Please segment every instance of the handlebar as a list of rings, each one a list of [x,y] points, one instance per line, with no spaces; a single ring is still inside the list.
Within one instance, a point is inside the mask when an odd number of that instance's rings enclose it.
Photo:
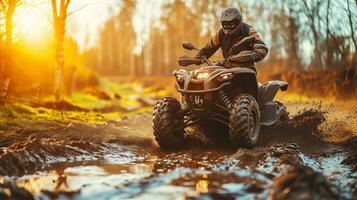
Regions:
[[[178,64],[185,67],[186,66],[194,64],[197,65],[203,64],[208,66],[215,65],[223,65],[228,63],[232,63],[243,64],[249,62],[254,62],[256,56],[256,52],[253,51],[252,47],[255,41],[255,37],[253,36],[249,36],[244,38],[240,41],[240,42],[232,46],[229,52],[231,56],[223,60],[214,61],[214,62],[210,61],[210,60],[203,56],[199,58],[196,57],[182,56],[178,59]],[[193,44],[188,42],[189,43],[183,43],[183,47],[186,49],[191,50],[198,50]]]

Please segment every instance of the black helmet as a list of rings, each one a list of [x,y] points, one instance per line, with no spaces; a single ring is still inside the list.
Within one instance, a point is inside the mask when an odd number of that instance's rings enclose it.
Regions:
[[[241,13],[239,9],[235,8],[225,8],[222,13],[220,21],[225,34],[230,35],[238,31],[240,31],[243,21]]]

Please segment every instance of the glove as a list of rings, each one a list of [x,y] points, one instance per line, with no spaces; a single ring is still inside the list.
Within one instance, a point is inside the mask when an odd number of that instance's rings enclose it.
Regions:
[[[229,56],[228,58],[223,59],[216,62],[215,65],[220,66],[224,66],[230,62],[229,58],[230,60]]]
[[[229,61],[236,63],[255,62],[259,59],[259,55],[254,51],[242,51],[243,52],[239,52],[241,53],[229,57]]]

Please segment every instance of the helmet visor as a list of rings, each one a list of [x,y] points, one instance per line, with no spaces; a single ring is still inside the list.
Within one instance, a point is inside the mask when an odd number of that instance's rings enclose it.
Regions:
[[[237,25],[236,20],[231,20],[233,21],[222,21],[221,24],[224,29],[234,30],[232,29],[236,28]]]

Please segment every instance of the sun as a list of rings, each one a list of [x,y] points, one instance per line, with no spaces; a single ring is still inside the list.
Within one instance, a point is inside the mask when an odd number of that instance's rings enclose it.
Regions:
[[[34,43],[43,42],[48,39],[51,33],[52,27],[50,20],[46,15],[46,13],[42,13],[41,10],[34,9],[30,7],[26,6],[22,6],[17,9],[14,15],[14,25],[13,23],[14,31],[14,38],[29,43]]]

